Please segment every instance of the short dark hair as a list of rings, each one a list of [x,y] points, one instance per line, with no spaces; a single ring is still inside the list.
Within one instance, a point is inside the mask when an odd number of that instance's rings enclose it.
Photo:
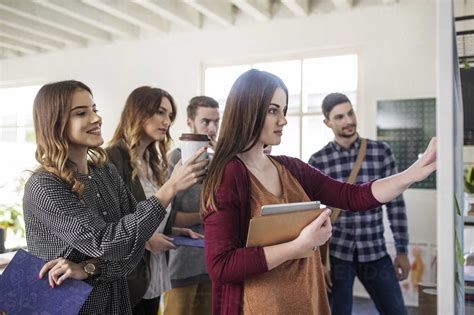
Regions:
[[[214,99],[210,97],[206,96],[196,96],[191,99],[187,108],[187,116],[190,120],[191,118],[193,121],[197,114],[197,111],[198,107],[215,108],[219,108],[219,106],[218,102]]]
[[[329,115],[333,108],[338,105],[344,103],[348,103],[352,104],[348,97],[344,94],[340,93],[330,93],[323,99],[322,106],[322,110],[324,115],[326,119],[329,119]]]

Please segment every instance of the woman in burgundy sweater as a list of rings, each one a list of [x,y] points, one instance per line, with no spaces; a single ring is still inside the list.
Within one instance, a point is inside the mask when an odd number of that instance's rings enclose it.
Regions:
[[[319,200],[328,206],[359,211],[370,209],[392,200],[415,182],[423,180],[436,169],[436,142],[434,138],[422,157],[408,169],[398,174],[361,185],[352,185],[333,180],[316,169],[295,158],[265,155],[263,149],[265,145],[279,145],[283,129],[287,122],[285,118],[288,102],[288,91],[282,80],[272,74],[252,69],[241,75],[234,84],[227,99],[220,135],[214,158],[205,181],[201,199],[206,241],[206,265],[212,281],[213,314],[283,314],[287,313],[312,314],[329,314],[330,311],[324,286],[322,263],[318,246],[324,243],[331,235],[330,211],[326,211],[306,227],[295,240],[277,245],[264,247],[245,247],[250,218],[259,215],[259,208],[264,204]],[[308,258],[296,259],[311,249],[315,252]]]

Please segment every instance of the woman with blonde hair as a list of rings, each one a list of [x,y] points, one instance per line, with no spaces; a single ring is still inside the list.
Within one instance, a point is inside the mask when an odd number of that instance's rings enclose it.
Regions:
[[[288,103],[288,91],[282,80],[273,74],[253,69],[242,74],[233,85],[227,99],[219,139],[214,157],[205,180],[201,198],[201,208],[204,224],[206,264],[212,283],[213,314],[329,314],[330,310],[325,285],[319,247],[331,236],[330,211],[326,211],[302,230],[298,237],[290,242],[264,247],[245,247],[250,219],[260,215],[261,206],[267,204],[285,203],[318,200],[329,206],[357,211],[366,210],[387,202],[401,193],[413,183],[425,179],[436,167],[436,147],[433,139],[423,156],[404,172],[382,179],[359,185],[352,185],[334,180],[298,159],[285,156],[273,156],[265,154],[263,149],[265,145],[279,145],[286,123],[286,114]],[[297,259],[310,249],[315,250],[310,258]]]
[[[48,262],[40,269],[39,278],[47,274],[51,289],[60,285],[69,278],[83,280],[93,286],[93,290],[82,307],[80,313],[108,314],[130,314],[131,310],[125,276],[132,271],[142,256],[147,239],[150,248],[155,252],[157,244],[152,235],[167,213],[166,209],[177,192],[182,191],[201,179],[205,172],[205,163],[194,163],[200,152],[195,155],[193,161],[179,165],[170,178],[155,195],[144,201],[137,203],[119,176],[115,167],[107,163],[106,154],[100,146],[103,142],[101,131],[102,119],[97,113],[91,90],[83,83],[71,80],[47,84],[40,89],[33,104],[33,118],[37,145],[36,156],[39,166],[26,183],[23,202],[28,250],[34,255]]]
[[[139,201],[144,200],[157,192],[165,183],[168,172],[168,165],[167,154],[171,143],[170,128],[176,117],[176,105],[170,94],[162,89],[146,86],[136,88],[128,97],[109,147],[106,148],[109,159],[117,168],[120,175],[134,196]],[[133,314],[149,314],[156,315],[159,307],[160,295],[171,288],[165,252],[177,248],[173,245],[171,238],[163,234],[185,235],[194,238],[203,236],[187,228],[172,227],[170,231],[164,231],[169,212],[156,231],[155,238],[160,240],[159,245],[160,252],[156,254],[145,251],[144,260],[128,278],[128,282]]]

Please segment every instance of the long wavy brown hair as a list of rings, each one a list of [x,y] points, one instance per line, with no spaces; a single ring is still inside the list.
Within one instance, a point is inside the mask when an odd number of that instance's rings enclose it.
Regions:
[[[286,104],[288,104],[288,91],[286,86],[281,79],[273,74],[263,71],[252,69],[240,75],[233,85],[227,99],[222,121],[220,135],[214,156],[203,185],[203,189],[201,193],[201,216],[206,215],[208,210],[217,211],[215,195],[221,183],[226,164],[234,157],[238,154],[248,151],[257,143],[263,128],[267,111],[274,94],[278,87],[282,89],[286,92]]]
[[[138,156],[137,149],[140,139],[144,134],[143,122],[147,119],[158,113],[163,97],[167,98],[171,104],[173,113],[170,121],[173,123],[176,117],[176,105],[171,95],[167,92],[161,89],[148,86],[143,86],[137,88],[128,96],[118,125],[110,142],[111,145],[117,144],[123,140],[130,156],[130,161],[132,169],[132,179],[136,179],[138,175]],[[159,186],[163,185],[167,178],[167,170],[168,166],[167,153],[172,142],[172,140],[168,127],[164,141],[157,141],[153,142],[146,148],[145,152],[148,152],[148,162],[153,172],[154,179]]]
[[[75,178],[75,165],[69,158],[69,143],[67,135],[67,127],[69,120],[72,107],[72,101],[74,93],[81,90],[85,90],[92,95],[91,89],[83,83],[75,80],[68,80],[47,84],[42,87],[38,92],[35,98],[33,106],[33,120],[37,145],[35,157],[40,165],[35,171],[47,171],[59,177],[70,186],[72,191],[78,196],[80,196],[84,188],[83,184]],[[90,147],[87,152],[88,158],[88,163],[99,166],[103,166],[107,160],[106,152],[101,147]]]

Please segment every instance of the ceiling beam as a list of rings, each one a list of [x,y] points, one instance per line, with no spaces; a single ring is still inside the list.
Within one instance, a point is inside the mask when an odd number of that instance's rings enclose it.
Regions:
[[[88,44],[88,40],[85,38],[61,29],[40,23],[31,19],[19,15],[11,12],[6,11],[0,8],[0,19],[1,23],[13,27],[42,36],[58,41],[65,43],[73,44],[81,46],[84,46]]]
[[[47,25],[60,29],[65,30],[76,35],[84,37],[90,40],[109,41],[112,39],[110,34],[102,30],[96,28],[90,25],[74,19],[70,17],[51,10],[44,7],[35,2],[27,1],[3,0],[0,3],[0,8]]]
[[[354,0],[332,0],[333,3],[336,8],[336,9],[343,10],[347,10],[352,8],[354,4]]]
[[[0,43],[0,58],[5,59],[13,57],[19,57],[24,55],[25,54],[21,52],[13,49],[7,48],[9,47],[4,47],[2,43]]]
[[[139,28],[136,26],[96,8],[87,5],[78,1],[50,0],[36,0],[36,2],[41,4],[41,5],[73,18],[94,26],[118,37],[123,37],[127,38],[131,36],[138,36],[139,32]]]
[[[36,45],[41,48],[47,50],[53,50],[65,48],[65,44],[63,42],[54,40],[31,32],[26,31],[7,25],[0,21],[0,34],[6,36],[14,36],[12,37],[31,44]]]
[[[109,0],[111,1],[103,0],[80,0],[84,3],[95,8],[112,15],[127,22],[137,26],[149,32],[156,33],[158,30],[161,34],[167,32],[169,27],[167,23],[148,10],[131,2],[127,1]]]
[[[266,0],[262,3],[255,0],[230,0],[234,5],[238,7],[241,11],[249,15],[255,19],[259,21],[269,21],[271,18],[271,6],[270,1]]]
[[[201,27],[201,18],[199,13],[193,9],[177,1],[173,0],[133,0],[134,3],[138,4],[173,23],[189,29],[197,29]]]
[[[199,12],[211,20],[225,27],[229,27],[233,25],[234,22],[233,9],[231,4],[227,2],[220,2],[212,0],[183,0],[186,4],[192,7]]]
[[[45,47],[38,43],[34,41],[26,40],[22,38],[18,38],[11,35],[7,33],[3,33],[0,29],[0,41],[10,45],[15,45],[18,47],[23,48],[28,50],[28,53],[36,53],[49,51],[53,50],[57,50],[58,49],[53,49],[49,47]]]
[[[310,0],[281,0],[281,3],[287,7],[294,15],[299,17],[303,16],[307,16],[310,12]]]
[[[2,46],[11,49],[27,54],[42,52],[42,51],[39,47],[21,42],[17,40],[10,37],[0,36],[0,42]]]

